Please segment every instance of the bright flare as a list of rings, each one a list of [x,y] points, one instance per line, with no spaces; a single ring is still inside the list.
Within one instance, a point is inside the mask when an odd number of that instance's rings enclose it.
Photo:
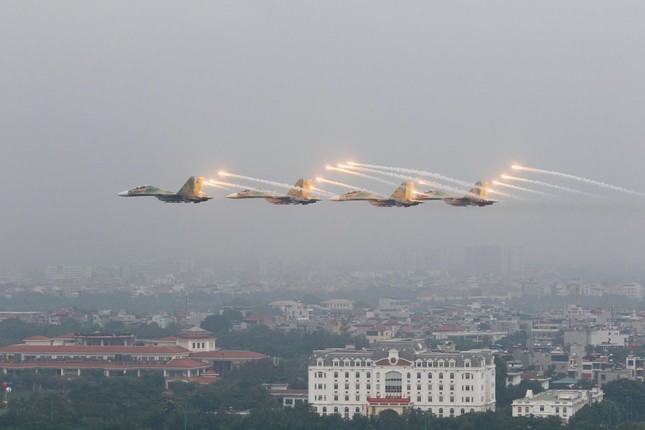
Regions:
[[[493,184],[498,186],[505,187],[521,191],[545,196],[549,197],[553,197],[555,196],[549,194],[534,190],[526,188],[508,184],[498,181],[492,181]]]
[[[316,177],[316,181],[334,185],[352,190],[359,190],[366,191],[373,194],[378,194],[374,192],[361,187],[359,187],[349,184],[326,179],[321,177]]]
[[[369,179],[379,182],[387,184],[393,186],[398,186],[398,184],[394,182],[385,180],[377,177],[364,174],[354,171],[347,169],[341,168],[339,167],[327,166],[326,169],[345,173],[350,174]]]
[[[471,187],[472,183],[465,181],[453,178],[436,173],[419,170],[396,167],[385,166],[368,164],[360,163],[350,162],[347,164],[354,166],[359,166],[372,168],[377,169],[395,171],[403,173],[413,174],[422,176],[426,176],[450,182],[467,187]]]

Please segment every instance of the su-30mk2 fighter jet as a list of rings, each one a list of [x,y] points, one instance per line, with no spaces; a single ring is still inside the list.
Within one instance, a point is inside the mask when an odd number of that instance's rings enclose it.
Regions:
[[[294,185],[286,195],[282,195],[272,192],[260,190],[244,190],[237,193],[233,193],[227,196],[227,198],[234,199],[242,199],[263,198],[270,203],[282,205],[291,204],[296,205],[298,204],[305,205],[318,202],[320,198],[311,196],[312,179],[307,179],[305,182],[301,177]]]
[[[129,197],[152,196],[164,202],[177,203],[190,203],[188,202],[198,203],[212,199],[214,198],[202,192],[203,184],[203,177],[199,177],[196,181],[194,176],[191,176],[178,192],[172,192],[154,186],[146,185],[140,186],[130,190],[119,193],[118,196]]]
[[[353,191],[337,196],[330,198],[331,201],[366,201],[373,205],[381,207],[406,207],[415,206],[425,202],[418,198],[426,195],[416,195],[414,191],[414,183],[410,181],[408,182],[402,182],[401,184],[390,197],[383,196],[366,191],[359,190]]]
[[[491,205],[497,202],[497,200],[493,200],[488,198],[489,183],[487,182],[477,181],[474,186],[464,197],[435,190],[427,191],[422,199],[433,200],[442,200],[446,203],[453,206],[476,206],[481,207]]]

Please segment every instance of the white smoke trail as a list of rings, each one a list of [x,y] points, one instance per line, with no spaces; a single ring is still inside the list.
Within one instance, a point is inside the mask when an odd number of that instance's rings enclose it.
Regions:
[[[550,188],[568,192],[591,197],[603,197],[598,195],[571,188],[540,181],[528,179],[525,178],[506,175],[501,175],[502,178],[505,179],[537,185]]]
[[[392,177],[408,181],[415,181],[420,184],[432,187],[433,188],[444,191],[448,191],[452,193],[456,193],[460,195],[466,194],[469,192],[462,189],[458,189],[450,186],[430,181],[421,180],[416,177],[408,176],[390,172],[386,172],[369,168],[356,166],[356,165],[347,166],[347,168],[351,169],[355,169],[359,170]],[[341,167],[345,167],[344,165],[340,165]]]
[[[523,187],[507,184],[503,183],[499,181],[493,181],[493,184],[499,186],[506,187],[517,190],[534,194],[550,197],[555,197],[553,195],[539,191],[530,189]]]
[[[354,175],[362,177],[369,179],[386,184],[393,186],[397,186],[400,184],[377,177],[369,175],[364,174],[350,170],[337,167],[330,166],[326,166],[326,169]]]
[[[283,188],[290,189],[294,188],[299,189],[304,189],[301,187],[296,187],[296,186],[284,183],[258,178],[245,176],[222,171],[218,173],[222,176],[227,176],[234,177],[240,179],[248,180],[278,187]],[[317,189],[315,191],[323,194],[332,195],[334,194],[323,190]]]
[[[553,171],[535,168],[528,167],[517,165],[513,165],[512,168],[516,170],[522,170],[530,172],[539,173],[560,177],[577,181],[620,192],[628,194],[635,195],[645,198],[645,194],[640,192],[609,184],[599,181],[587,178],[569,174]]]
[[[358,190],[367,192],[373,194],[379,194],[375,192],[362,187],[359,187],[345,183],[335,181],[326,179],[321,177],[317,177],[316,180],[317,181],[330,184],[335,185],[352,190]]]
[[[472,186],[472,183],[436,173],[420,170],[386,166],[367,164],[362,163],[348,162],[347,165],[366,167],[385,170],[395,171],[403,173],[413,174],[423,176],[431,177],[442,180],[458,184],[464,186],[468,187]]]
[[[251,189],[257,190],[258,188],[253,187],[248,185],[244,185],[227,182],[211,180],[204,184],[210,185],[213,186],[218,186],[230,188]]]
[[[203,184],[204,185],[220,189],[225,189],[229,190],[234,188],[231,187],[226,185],[213,183],[209,181],[204,181]]]

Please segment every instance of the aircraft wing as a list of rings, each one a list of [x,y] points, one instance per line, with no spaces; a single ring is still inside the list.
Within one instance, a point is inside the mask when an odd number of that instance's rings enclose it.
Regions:
[[[156,198],[164,202],[168,202],[175,203],[183,202],[185,201],[184,197],[181,196],[177,194],[171,194],[169,195],[155,195]]]

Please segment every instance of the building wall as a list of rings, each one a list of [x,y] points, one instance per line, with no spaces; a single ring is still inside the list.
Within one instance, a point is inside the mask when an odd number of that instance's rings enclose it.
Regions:
[[[386,342],[371,350],[335,349],[315,351],[311,358],[309,368],[309,402],[315,411],[322,415],[338,413],[348,418],[357,413],[365,415],[378,412],[379,400],[388,399],[401,402],[401,408],[419,408],[441,416],[459,415],[469,412],[495,410],[495,368],[492,352],[484,350],[446,353],[415,350],[411,347],[405,348],[389,348]]]

